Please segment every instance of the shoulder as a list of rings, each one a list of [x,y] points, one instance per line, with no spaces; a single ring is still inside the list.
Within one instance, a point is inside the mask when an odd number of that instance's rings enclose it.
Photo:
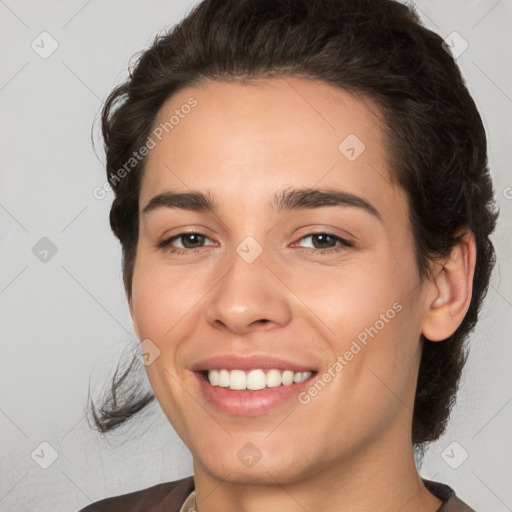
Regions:
[[[178,512],[188,496],[194,489],[194,481],[192,476],[175,481],[163,483],[144,489],[126,494],[108,498],[95,502],[80,510],[79,512]]]
[[[433,481],[422,478],[423,483],[428,490],[442,501],[443,503],[437,512],[477,512],[472,508],[470,507],[459,498],[456,495],[455,491],[449,485],[439,482]]]

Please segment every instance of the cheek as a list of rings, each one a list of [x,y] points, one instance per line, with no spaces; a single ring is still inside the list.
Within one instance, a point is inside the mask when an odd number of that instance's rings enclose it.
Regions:
[[[147,338],[154,339],[156,343],[171,336],[175,330],[179,329],[178,325],[184,320],[188,321],[189,316],[195,314],[208,287],[208,276],[200,271],[190,277],[184,268],[167,266],[156,262],[151,258],[142,256],[135,265],[132,289],[132,300],[135,320],[138,326],[141,339]]]
[[[178,269],[165,266],[150,256],[142,254],[135,265],[132,287],[133,316],[138,328],[140,341],[150,340],[158,355],[151,364],[145,366],[146,373],[156,398],[174,429],[185,436],[188,429],[184,427],[183,403],[187,403],[191,400],[180,383],[181,377],[180,355],[183,345],[182,341],[186,339],[185,332],[194,322],[194,318],[201,295],[201,291],[195,280],[184,279]]]
[[[335,279],[323,281],[323,285],[316,288],[309,283],[309,290],[303,289],[304,296],[308,297],[308,304],[324,325],[328,327],[327,337],[329,341],[332,357],[331,365],[335,363],[337,357],[341,356],[343,369],[337,373],[342,378],[336,379],[339,389],[333,395],[343,396],[352,402],[351,409],[363,403],[373,404],[370,409],[383,400],[393,399],[391,388],[401,396],[409,385],[410,376],[416,360],[421,329],[420,290],[416,283],[416,268],[412,259],[397,262],[395,258],[382,256],[378,264],[366,265],[360,262],[333,273]]]
[[[339,268],[326,268],[313,272],[306,273],[294,283],[294,289],[304,302],[330,330],[329,339],[340,339],[342,344],[349,338],[355,337],[378,322],[378,327],[384,322],[395,317],[397,306],[393,309],[395,303],[402,303],[404,299],[404,291],[407,287],[407,270],[399,272],[383,259],[376,263],[374,257],[372,260],[356,259],[346,262]]]

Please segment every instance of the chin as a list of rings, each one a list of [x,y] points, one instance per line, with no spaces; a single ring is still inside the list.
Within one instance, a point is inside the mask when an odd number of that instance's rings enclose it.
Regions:
[[[276,482],[285,485],[299,481],[309,476],[315,472],[311,466],[307,465],[302,456],[301,449],[292,451],[296,456],[291,458],[284,454],[277,456],[273,454],[261,454],[261,458],[252,460],[248,459],[246,464],[240,460],[243,456],[236,453],[228,454],[224,453],[218,456],[213,452],[209,458],[204,458],[198,461],[210,475],[217,479],[235,484],[248,485],[275,486]]]

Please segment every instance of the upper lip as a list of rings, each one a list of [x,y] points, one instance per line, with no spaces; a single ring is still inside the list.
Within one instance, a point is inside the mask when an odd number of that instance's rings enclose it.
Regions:
[[[206,358],[192,365],[190,369],[197,372],[215,369],[223,369],[232,370],[236,369],[248,371],[255,369],[273,369],[290,370],[294,372],[298,372],[315,371],[310,364],[303,364],[297,363],[274,356],[268,355],[250,355],[244,356],[237,354],[225,354]]]

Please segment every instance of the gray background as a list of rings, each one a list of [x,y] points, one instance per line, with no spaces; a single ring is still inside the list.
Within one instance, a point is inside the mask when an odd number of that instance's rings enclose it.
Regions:
[[[156,1],[87,0],[50,1],[0,0],[0,106],[2,118],[0,125],[0,256],[1,374],[0,405],[0,511],[74,511],[94,500],[193,474],[190,455],[156,406],[147,412],[148,422],[139,422],[105,439],[91,431],[83,414],[91,375],[94,389],[107,380],[122,350],[136,343],[122,287],[120,249],[107,224],[111,195],[96,200],[92,190],[104,184],[103,155],[98,132],[98,115],[102,100],[126,75],[130,57],[147,46],[158,32],[175,23],[195,2],[191,0]],[[495,512],[512,511],[512,428],[511,328],[512,324],[512,253],[510,239],[512,224],[511,119],[512,107],[512,72],[511,59],[512,0],[424,0],[415,2],[426,25],[446,37],[457,31],[470,46],[457,58],[488,130],[491,167],[502,217],[494,239],[499,260],[478,326],[471,342],[471,351],[447,433],[430,447],[420,468],[421,476],[449,484],[476,510]],[[90,138],[94,121],[98,155],[93,152]],[[59,46],[52,55],[41,58],[54,42]]]

